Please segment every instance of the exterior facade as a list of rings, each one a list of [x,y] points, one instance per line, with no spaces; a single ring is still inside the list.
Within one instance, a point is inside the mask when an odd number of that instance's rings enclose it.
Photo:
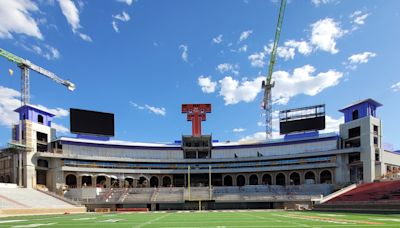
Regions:
[[[331,184],[339,188],[351,183],[370,182],[396,174],[400,164],[400,154],[384,150],[382,146],[382,122],[376,115],[376,109],[381,105],[370,98],[356,103],[341,110],[345,116],[345,122],[340,125],[339,133],[304,135],[265,142],[216,142],[209,145],[200,145],[195,156],[187,156],[184,144],[180,142],[168,144],[125,142],[83,136],[75,138],[63,137],[57,139],[51,125],[53,115],[35,106],[27,105],[16,110],[20,115],[20,123],[13,127],[13,135],[9,148],[3,149],[0,155],[0,182],[12,182],[28,188],[44,187],[61,195],[68,189],[91,187],[113,188],[122,187],[136,188],[141,187],[177,187],[279,185]],[[206,156],[201,155],[200,151],[208,151]],[[190,151],[196,151],[195,147]]]

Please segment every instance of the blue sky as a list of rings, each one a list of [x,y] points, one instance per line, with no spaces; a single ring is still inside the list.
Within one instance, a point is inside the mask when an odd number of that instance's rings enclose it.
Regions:
[[[122,0],[92,1],[85,0],[1,0],[0,5],[0,47],[5,49],[74,82],[78,87],[73,93],[37,73],[31,72],[31,104],[44,105],[59,116],[53,120],[60,135],[68,134],[69,119],[67,110],[71,107],[116,113],[116,139],[121,140],[153,142],[168,142],[180,139],[181,135],[191,133],[191,125],[180,111],[181,103],[212,103],[212,110],[203,124],[203,131],[219,141],[261,139],[264,131],[262,112],[260,108],[262,97],[260,84],[267,71],[270,48],[274,35],[279,6],[279,1],[261,0],[182,1]],[[383,121],[384,142],[395,149],[400,148],[398,133],[400,122],[396,119],[399,112],[400,80],[398,70],[400,30],[400,1],[393,1],[293,0],[287,4],[279,46],[278,57],[273,77],[276,83],[273,93],[275,111],[290,108],[325,103],[327,110],[327,131],[337,131],[343,116],[336,110],[359,99],[373,98],[385,105],[377,113]],[[17,119],[12,110],[19,105],[20,70],[12,63],[0,58],[0,145],[4,146],[10,138],[10,125]],[[9,69],[15,70],[11,77]],[[278,131],[275,120],[274,131]]]

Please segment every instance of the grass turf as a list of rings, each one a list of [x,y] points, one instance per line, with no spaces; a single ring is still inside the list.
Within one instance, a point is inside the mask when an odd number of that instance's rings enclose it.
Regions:
[[[184,227],[188,228],[203,227],[225,228],[232,227],[313,227],[317,228],[322,227],[400,227],[400,215],[370,214],[335,213],[329,212],[301,212],[279,211],[242,211],[220,212],[209,211],[205,212],[161,212],[139,213],[124,213],[102,214],[90,213],[84,214],[62,215],[19,216],[15,217],[6,217],[0,218],[0,227],[138,227],[165,227]]]

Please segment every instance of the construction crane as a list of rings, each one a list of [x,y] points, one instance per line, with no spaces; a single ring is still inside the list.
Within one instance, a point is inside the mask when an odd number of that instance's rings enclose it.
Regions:
[[[49,71],[30,62],[30,61],[17,56],[1,48],[0,49],[0,56],[4,57],[10,61],[15,62],[21,70],[21,104],[24,105],[29,104],[30,100],[30,95],[29,86],[30,88],[29,79],[29,70],[35,71],[51,79],[57,83],[66,86],[68,90],[73,91],[75,90],[75,84],[67,80],[62,79],[53,73]]]
[[[281,0],[281,2],[278,19],[275,35],[273,46],[272,50],[271,50],[269,66],[268,73],[266,77],[266,80],[262,82],[262,87],[264,90],[264,96],[263,100],[262,107],[265,112],[266,124],[266,138],[271,140],[272,134],[272,89],[275,84],[272,80],[272,76],[274,65],[276,61],[276,56],[278,45],[280,35],[283,21],[286,4],[286,0]]]

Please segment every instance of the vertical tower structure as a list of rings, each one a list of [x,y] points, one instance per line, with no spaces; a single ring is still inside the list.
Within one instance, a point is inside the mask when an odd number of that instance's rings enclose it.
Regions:
[[[51,128],[52,119],[55,115],[44,109],[36,106],[27,104],[20,107],[15,110],[19,115],[19,124],[13,127],[13,132],[12,143],[19,145],[24,148],[24,150],[20,150],[18,156],[18,167],[14,167],[19,170],[16,179],[19,184],[29,188],[34,188],[38,184],[46,185],[53,182],[47,172],[51,170],[49,164],[51,163],[47,161],[47,167],[43,167],[39,170],[36,170],[38,163],[36,152],[48,152],[48,144],[56,138],[55,129]]]
[[[192,123],[192,135],[195,136],[200,136],[202,135],[201,130],[202,132],[201,126],[201,122],[206,120],[206,113],[211,113],[211,104],[182,104],[182,113],[187,113],[187,121],[191,121]]]
[[[383,149],[382,142],[382,125],[381,120],[377,118],[376,109],[383,105],[372,99],[364,99],[338,110],[344,114],[344,123],[340,125],[340,135],[342,139],[342,148],[358,148],[355,152],[350,154],[348,159],[350,168],[350,173],[349,177],[351,182],[357,182],[361,181],[368,182],[372,182],[376,179],[380,179],[380,174],[385,173],[386,169],[384,163],[381,162]]]
[[[183,157],[187,159],[204,159],[211,158],[212,139],[211,135],[203,135],[202,133],[201,122],[206,120],[206,113],[211,113],[211,104],[182,104],[182,113],[187,113],[187,121],[192,121],[192,135],[182,135],[182,143]]]

